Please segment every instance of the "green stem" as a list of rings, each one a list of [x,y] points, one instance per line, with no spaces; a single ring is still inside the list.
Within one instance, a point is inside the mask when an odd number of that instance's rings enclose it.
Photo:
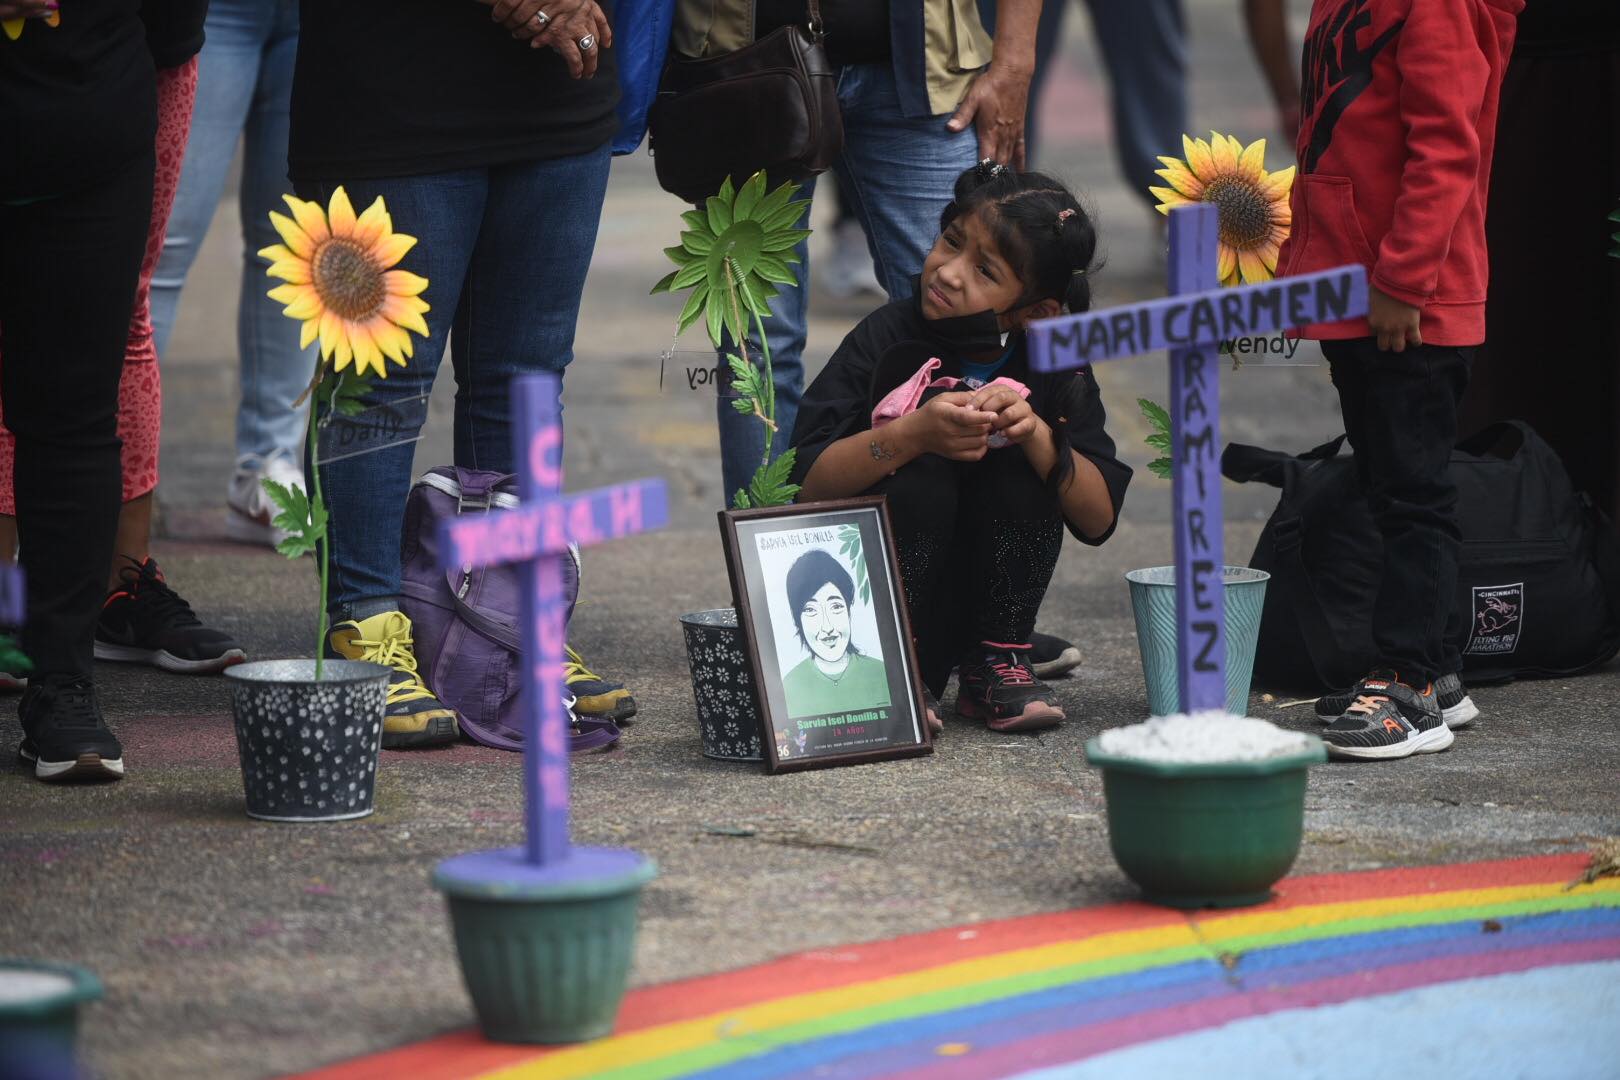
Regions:
[[[774,379],[771,356],[761,316],[754,311],[756,329],[760,336],[760,343],[763,356],[763,379],[766,396],[765,409],[768,420],[762,466],[769,467],[776,433],[775,424],[775,396]]]
[[[327,605],[329,582],[329,558],[330,540],[328,530],[324,528],[318,544],[320,593],[318,620],[318,635],[315,656],[315,679],[318,683],[323,677],[324,661],[324,651],[329,619]],[[307,431],[313,500],[311,504],[312,517],[317,516],[319,511],[324,509],[324,499],[319,469],[318,452],[318,430],[317,415],[319,411],[320,397],[318,392],[311,404]]]

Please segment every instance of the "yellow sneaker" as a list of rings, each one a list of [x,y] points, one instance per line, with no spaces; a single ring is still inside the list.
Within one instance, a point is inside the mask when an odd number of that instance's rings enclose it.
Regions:
[[[393,669],[388,690],[382,744],[387,749],[417,748],[452,743],[459,738],[459,728],[454,711],[438,700],[421,679],[414,654],[410,620],[398,611],[384,613],[359,621],[343,621],[333,627],[329,636],[330,650],[340,658],[378,663]]]
[[[566,691],[576,697],[574,712],[594,718],[621,721],[628,719],[636,714],[637,706],[629,690],[621,684],[609,681],[589,670],[580,656],[571,646],[567,646],[564,669]]]

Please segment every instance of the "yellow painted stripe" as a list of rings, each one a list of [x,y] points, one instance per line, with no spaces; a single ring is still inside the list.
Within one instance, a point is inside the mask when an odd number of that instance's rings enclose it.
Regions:
[[[1187,922],[1140,930],[1120,931],[993,954],[872,981],[767,1000],[751,1006],[662,1025],[576,1047],[483,1074],[483,1080],[581,1080],[680,1053],[720,1040],[741,1040],[830,1013],[851,1013],[920,995],[1117,957],[1197,945],[1214,948],[1225,942],[1288,934],[1301,928],[1395,916],[1403,913],[1432,915],[1443,910],[1463,910],[1570,896],[1573,906],[1588,906],[1593,893],[1605,893],[1604,902],[1620,899],[1620,879],[1605,879],[1567,894],[1562,882],[1394,896],[1366,900],[1301,906],[1286,910],[1196,917]]]

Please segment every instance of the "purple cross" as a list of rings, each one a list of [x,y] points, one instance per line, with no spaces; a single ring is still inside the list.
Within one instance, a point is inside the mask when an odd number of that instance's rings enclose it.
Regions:
[[[1182,711],[1224,710],[1226,697],[1223,550],[1219,428],[1218,343],[1318,323],[1331,323],[1367,313],[1368,293],[1364,267],[1355,265],[1253,285],[1220,289],[1217,277],[1218,211],[1210,204],[1173,209],[1169,219],[1169,296],[1163,299],[1033,322],[1028,331],[1031,367],[1041,371],[1062,371],[1168,347],[1170,362],[1176,602],[1178,629],[1178,677]]]
[[[521,563],[523,598],[521,631],[525,649],[522,689],[527,862],[535,867],[567,863],[570,852],[568,832],[568,716],[562,701],[566,607],[562,565],[570,542],[585,545],[655,529],[667,524],[667,491],[662,480],[642,480],[562,497],[562,432],[559,402],[560,380],[554,375],[524,375],[512,379],[514,461],[518,462],[521,508],[460,517],[443,529],[440,547],[445,568]]]

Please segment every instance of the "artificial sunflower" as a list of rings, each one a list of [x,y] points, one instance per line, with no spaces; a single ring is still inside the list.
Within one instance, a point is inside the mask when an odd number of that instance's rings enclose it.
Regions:
[[[15,19],[0,20],[0,28],[9,40],[17,40],[20,36],[29,19],[17,18]],[[60,12],[52,11],[41,20],[46,26],[57,27],[60,23]]]
[[[286,282],[269,291],[270,298],[286,305],[284,315],[302,322],[300,349],[319,339],[321,356],[341,372],[352,360],[358,373],[375,370],[379,377],[386,377],[385,357],[402,366],[414,351],[408,330],[426,336],[429,328],[421,316],[431,308],[420,296],[430,283],[425,278],[394,267],[415,244],[416,238],[393,231],[392,221],[380,196],[358,218],[343,187],[337,188],[324,212],[319,204],[284,195],[293,217],[271,211],[270,220],[285,242],[262,249],[258,254],[271,262],[266,274]]]
[[[810,232],[797,227],[808,201],[793,199],[801,185],[787,183],[766,194],[766,174],[761,170],[735,190],[728,176],[717,195],[709,198],[704,208],[686,212],[681,217],[690,229],[681,234],[681,244],[663,251],[679,267],[652,287],[651,293],[674,292],[692,286],[692,292],[679,317],[678,333],[705,315],[710,338],[720,346],[722,328],[729,331],[734,341],[743,341],[746,316],[768,317],[768,301],[778,294],[777,284],[793,285],[797,280],[789,264],[800,261],[794,249]]]
[[[1269,281],[1275,274],[1278,252],[1292,225],[1289,195],[1296,171],[1294,165],[1272,173],[1264,168],[1265,139],[1257,140],[1245,148],[1237,139],[1212,131],[1210,143],[1183,135],[1184,160],[1161,155],[1165,168],[1156,172],[1171,186],[1148,188],[1161,202],[1156,208],[1165,215],[1176,206],[1204,202],[1217,206],[1219,219],[1218,276],[1223,285]]]

